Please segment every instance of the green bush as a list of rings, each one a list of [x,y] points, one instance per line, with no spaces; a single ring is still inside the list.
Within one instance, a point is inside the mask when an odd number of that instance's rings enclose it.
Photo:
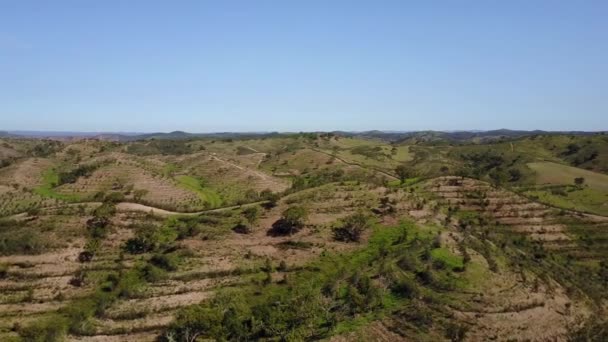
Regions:
[[[0,279],[3,279],[7,277],[8,275],[9,266],[8,265],[4,263],[0,263]]]
[[[127,298],[131,298],[135,296],[139,293],[141,289],[144,284],[139,271],[134,269],[135,270],[130,270],[120,275],[117,285],[117,292],[119,297]]]
[[[298,206],[292,206],[287,209],[283,212],[282,217],[273,224],[271,229],[268,231],[268,235],[275,236],[285,235],[289,235],[293,234],[297,232],[304,227],[306,221],[308,216],[308,212],[304,207]]]
[[[97,207],[93,212],[93,216],[100,218],[104,218],[108,219],[116,213],[116,208],[115,204],[107,202],[104,202],[101,206]]]
[[[405,298],[414,298],[418,296],[420,291],[416,283],[412,280],[406,277],[400,277],[399,279],[395,279],[390,287],[391,292],[398,296]]]
[[[165,223],[166,227],[175,231],[179,240],[198,235],[201,231],[200,223],[200,219],[197,217],[170,217]]]
[[[108,194],[107,194],[104,199],[104,202],[109,203],[118,203],[124,201],[125,198],[124,194],[123,194],[119,192],[112,192]]]
[[[183,340],[186,341],[194,340],[198,336],[205,338],[213,338],[221,341],[222,320],[223,318],[221,312],[216,308],[212,308],[201,306],[191,306],[179,311],[174,322],[164,336],[165,341]]]
[[[0,232],[0,255],[23,254],[38,254],[43,252],[50,247],[49,242],[41,238],[40,233],[30,228],[24,228],[16,231],[14,230]]]
[[[215,299],[181,311],[164,336],[167,341],[184,340],[196,335],[201,339],[228,340],[232,341],[261,340],[283,341],[288,340],[323,340],[339,329],[343,329],[358,320],[374,319],[388,313],[403,317],[408,324],[430,325],[434,321],[433,313],[424,301],[411,306],[423,293],[425,298],[437,288],[442,291],[446,287],[444,278],[448,271],[438,271],[434,273],[430,270],[431,260],[420,261],[418,256],[421,251],[430,249],[433,236],[417,237],[410,241],[404,233],[411,225],[404,223],[400,228],[391,229],[385,228],[376,230],[370,238],[369,244],[354,252],[341,255],[324,255],[319,262],[300,269],[294,268],[284,282],[262,282],[273,270],[270,260],[261,270],[266,274],[259,274],[255,281],[238,289],[222,291]],[[417,312],[400,311],[404,306]],[[284,262],[278,269],[283,270],[288,267]]]
[[[73,334],[78,334],[80,335],[92,333],[94,329],[93,324],[91,319],[95,314],[97,307],[96,302],[92,299],[84,299],[82,300],[78,300],[65,307],[62,311],[69,323],[69,332]]]
[[[74,183],[81,177],[90,177],[92,174],[100,165],[81,165],[75,169],[67,172],[60,172],[58,176],[59,184],[58,185],[69,183]]]
[[[166,279],[167,274],[165,270],[156,266],[152,264],[146,264],[140,271],[143,279],[148,282],[153,283]]]
[[[176,231],[170,227],[164,226],[159,227],[151,224],[146,224],[136,228],[135,237],[128,239],[123,247],[126,251],[132,254],[140,254],[168,247],[179,237]]]
[[[341,221],[343,221],[341,225],[332,229],[333,235],[335,240],[339,241],[348,242],[359,242],[360,239],[363,232],[369,228],[370,224],[370,216],[362,212],[358,212],[348,216]]]
[[[54,342],[65,341],[69,324],[68,319],[60,315],[52,315],[52,316],[36,321],[22,328],[17,331],[24,342]]]
[[[153,265],[162,269],[166,271],[173,271],[177,270],[179,262],[179,256],[175,254],[171,253],[172,254],[156,254],[150,258],[150,263]]]

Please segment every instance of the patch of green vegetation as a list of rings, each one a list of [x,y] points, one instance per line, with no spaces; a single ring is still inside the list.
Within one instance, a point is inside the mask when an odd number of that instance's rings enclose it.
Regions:
[[[574,184],[574,179],[580,177],[584,179],[584,184],[595,190],[608,192],[608,175],[582,169],[566,165],[550,162],[534,162],[526,164],[537,173],[536,180],[538,184],[569,185]]]
[[[565,216],[558,221],[567,227],[567,231],[573,239],[575,239],[581,247],[581,249],[578,253],[579,255],[585,257],[581,260],[577,260],[577,265],[593,267],[598,266],[598,261],[608,260],[608,223],[590,223],[575,217]]]
[[[174,164],[168,163],[162,167],[162,174],[166,177],[168,177],[172,176],[174,172],[178,169],[176,165]]]
[[[403,183],[399,180],[392,180],[388,181],[387,185],[391,187],[407,187],[415,184],[422,180],[421,179],[420,177],[411,177],[413,178],[409,178],[405,179]]]
[[[64,340],[66,334],[81,336],[94,334],[96,327],[94,321],[104,316],[107,309],[117,301],[136,297],[142,294],[149,283],[153,283],[166,279],[169,272],[176,271],[183,258],[188,255],[188,251],[180,248],[174,244],[178,236],[178,230],[175,226],[176,219],[171,218],[161,226],[139,226],[134,237],[125,243],[124,248],[128,252],[137,254],[152,251],[157,252],[149,257],[145,255],[134,260],[133,264],[127,268],[124,264],[122,256],[115,260],[115,264],[110,266],[111,271],[103,271],[99,272],[89,268],[80,269],[74,276],[70,282],[73,286],[82,286],[86,284],[93,289],[87,295],[71,300],[69,304],[44,317],[18,329],[19,336],[28,341],[59,341]],[[109,209],[95,211],[94,217],[87,222],[87,227],[90,232],[90,242],[105,238],[105,234],[91,233],[92,227],[98,232],[101,225],[105,229],[106,221],[102,222],[98,219],[115,212],[108,207],[113,205],[104,203]]]
[[[608,175],[581,169],[566,165],[550,162],[535,162],[527,165],[536,172],[536,180],[537,186],[523,188],[521,189],[527,196],[544,203],[557,207],[602,215],[608,215]]]
[[[56,199],[69,202],[77,202],[81,200],[81,197],[75,194],[63,194],[56,192],[54,188],[59,185],[59,174],[53,168],[46,170],[43,174],[42,184],[34,189],[34,192],[43,197]]]
[[[436,248],[431,251],[431,257],[435,260],[444,264],[452,269],[463,269],[464,267],[463,258],[452,253],[446,248]]]
[[[380,146],[375,146],[361,145],[352,148],[349,152],[352,154],[364,156],[366,158],[378,160],[384,160],[389,158],[389,154],[386,154],[384,149]]]
[[[195,152],[195,150],[191,148],[188,141],[184,140],[158,139],[153,139],[145,141],[140,141],[129,143],[126,148],[126,152],[131,154],[143,156],[159,154],[164,155],[181,155]]]
[[[0,222],[0,255],[23,254],[38,254],[53,247],[53,243],[45,236],[44,232],[41,232],[37,229],[25,226],[23,222],[5,219],[1,219]]]
[[[52,314],[54,315],[48,315],[23,328],[18,331],[20,336],[23,341],[34,342],[61,341],[65,340],[68,330],[68,323],[67,319],[61,316]]]
[[[198,179],[194,177],[185,175],[176,176],[176,180],[180,183],[178,184],[185,189],[195,192],[204,201],[209,204],[210,207],[218,207],[222,205],[222,200],[220,196],[214,190],[204,186],[202,182]]]
[[[394,149],[391,149],[392,157],[393,160],[400,162],[407,162],[412,160],[414,156],[410,152],[409,146],[395,146]]]
[[[57,181],[56,186],[68,183],[74,183],[81,177],[90,177],[94,171],[98,169],[102,165],[99,163],[94,163],[96,164],[80,165],[75,168],[71,170],[58,173]]]
[[[278,243],[278,248],[283,249],[307,249],[311,248],[315,245],[311,242],[301,241],[288,240],[279,244]]]
[[[450,288],[454,284],[450,279],[451,270],[429,269],[432,259],[424,257],[423,251],[432,244],[430,230],[417,227],[410,223],[403,223],[397,227],[386,227],[376,226],[367,246],[348,254],[326,254],[318,261],[286,277],[283,281],[276,283],[272,282],[272,266],[265,267],[267,275],[259,279],[257,283],[223,291],[214,299],[209,302],[182,309],[164,336],[168,341],[171,337],[179,339],[188,334],[197,334],[202,337],[220,340],[245,340],[250,339],[293,340],[321,339],[336,334],[355,330],[363,325],[389,315],[401,316],[403,308],[409,305],[425,306],[418,296],[440,299],[437,290]],[[417,324],[428,327],[442,322],[448,317],[429,307],[426,312],[435,318]],[[374,279],[381,276],[385,286],[380,286]],[[414,311],[408,319],[419,314]],[[405,258],[412,261],[401,261]]]
[[[552,187],[539,187],[541,188],[526,190],[522,193],[536,201],[548,204],[555,207],[574,210],[601,215],[608,215],[608,192],[600,191],[594,189],[588,188],[577,189],[573,187],[565,187],[565,189]]]

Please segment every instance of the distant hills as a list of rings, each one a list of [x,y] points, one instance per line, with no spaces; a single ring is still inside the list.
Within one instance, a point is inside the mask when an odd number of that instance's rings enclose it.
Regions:
[[[520,130],[498,129],[499,130],[477,131],[479,130],[465,131],[423,131],[401,132],[392,132],[374,131],[353,133],[353,135],[360,137],[365,137],[381,139],[389,141],[403,141],[411,139],[421,142],[428,141],[438,141],[442,140],[449,141],[467,141],[474,140],[485,141],[508,138],[518,138],[527,136],[568,134],[571,135],[588,135],[603,134],[606,132],[570,131],[550,131],[536,130],[530,131]]]
[[[386,131],[374,130],[358,132],[341,131],[323,132],[310,132],[314,133],[327,133],[340,136],[379,139],[394,142],[413,140],[419,142],[450,141],[454,142],[475,140],[484,141],[508,138],[515,138],[538,135],[570,134],[571,135],[585,135],[606,134],[606,132],[572,131],[551,131],[535,130],[531,131],[521,130],[498,129],[483,131],[476,130],[450,131]],[[129,141],[159,139],[175,140],[201,138],[225,139],[267,137],[289,134],[297,134],[293,132],[224,132],[202,133],[192,133],[181,131],[148,133],[126,132],[63,132],[41,131],[0,131],[0,137],[17,138],[31,138],[61,140],[70,140],[93,139],[113,141]]]

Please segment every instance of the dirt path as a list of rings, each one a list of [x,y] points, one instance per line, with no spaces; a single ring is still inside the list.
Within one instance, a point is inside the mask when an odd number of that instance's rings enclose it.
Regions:
[[[262,204],[268,201],[258,201],[244,204],[218,208],[210,209],[194,212],[179,212],[166,210],[158,208],[137,203],[127,202],[121,202],[116,205],[117,210],[122,211],[136,211],[150,213],[161,216],[181,215],[182,216],[194,216],[206,213],[226,211],[235,209],[240,208],[245,208]]]
[[[212,155],[211,158],[219,162],[236,168],[240,170],[249,174],[252,174],[256,176],[261,179],[269,181],[276,181],[273,177],[260,171],[255,170],[243,167],[243,166],[225,160],[220,158],[215,155]]]
[[[121,202],[116,204],[117,211],[128,212],[140,212],[151,213],[160,216],[171,216],[175,215],[188,216],[194,216],[206,213],[218,212],[236,209],[239,208],[245,208],[262,204],[268,202],[264,200],[265,201],[260,201],[243,204],[203,210],[194,212],[180,212],[167,210],[142,204],[130,202]],[[29,218],[27,212],[23,212],[15,215],[8,216],[5,218],[16,220]],[[98,206],[102,204],[101,202],[83,202],[79,203],[66,204],[69,206],[82,205],[92,206],[97,205]],[[61,206],[41,208],[47,210],[59,209],[66,206]]]

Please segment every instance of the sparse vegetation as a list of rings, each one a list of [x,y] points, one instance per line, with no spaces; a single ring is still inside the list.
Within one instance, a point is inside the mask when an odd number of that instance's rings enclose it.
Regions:
[[[10,141],[10,149],[23,153],[0,169],[0,276],[2,282],[0,340],[48,341],[106,336],[139,340],[268,340],[373,339],[380,335],[389,340],[483,340],[491,332],[496,340],[534,340],[540,336],[536,328],[516,322],[535,321],[551,339],[578,340],[601,336],[606,323],[600,318],[608,284],[606,199],[608,195],[605,139],[600,136],[585,137],[560,135],[499,139],[451,140],[423,135],[388,142],[330,133],[174,140],[59,142]],[[492,319],[497,313],[509,319]]]

